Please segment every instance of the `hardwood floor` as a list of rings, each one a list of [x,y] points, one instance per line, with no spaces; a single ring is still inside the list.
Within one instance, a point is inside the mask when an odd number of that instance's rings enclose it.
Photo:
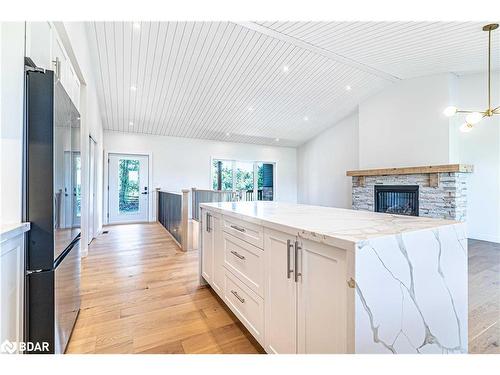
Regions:
[[[469,240],[469,247],[468,251],[469,261],[469,353],[493,353],[500,354],[500,244],[493,243],[475,240]]]
[[[111,226],[104,228],[110,233],[101,235],[93,241],[89,249],[89,255],[82,262],[82,302],[80,314],[66,352],[71,353],[262,353],[263,349],[259,345],[211,289],[198,287],[198,261],[197,252],[183,253],[161,225],[154,223]]]
[[[101,235],[93,241],[89,249],[89,255],[83,260],[82,275],[82,302],[81,311],[66,353],[261,353],[265,352],[211,289],[198,287],[198,252],[185,253],[180,250],[161,225],[154,223],[111,226],[104,228],[110,233]],[[500,245],[481,241],[469,240],[469,353],[500,353]]]

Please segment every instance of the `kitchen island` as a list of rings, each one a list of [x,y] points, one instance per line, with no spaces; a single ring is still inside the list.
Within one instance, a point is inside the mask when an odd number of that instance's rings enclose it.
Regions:
[[[230,308],[268,353],[466,353],[467,344],[467,241],[464,223],[444,220],[277,202],[227,202],[201,204],[201,276]]]

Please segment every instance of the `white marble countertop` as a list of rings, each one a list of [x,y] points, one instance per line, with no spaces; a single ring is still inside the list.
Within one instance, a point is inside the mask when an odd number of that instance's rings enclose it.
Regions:
[[[2,224],[0,226],[0,242],[3,242],[9,239],[28,231],[30,228],[30,223],[28,222],[24,222],[20,223]]]
[[[277,202],[257,201],[259,202],[232,202],[204,203],[200,206],[228,215],[251,221],[258,224],[271,224],[271,227],[282,227],[290,229],[304,237],[322,242],[334,242],[338,241],[350,243],[355,243],[373,238],[403,233],[430,229],[458,223],[456,221],[421,217],[396,215],[355,210]]]

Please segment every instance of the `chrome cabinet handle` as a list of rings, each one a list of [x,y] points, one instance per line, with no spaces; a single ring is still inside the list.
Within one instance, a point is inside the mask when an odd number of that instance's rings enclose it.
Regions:
[[[303,275],[300,273],[302,272],[298,272],[298,254],[300,249],[302,249],[300,246],[298,241],[295,241],[294,247],[295,247],[294,261],[295,265],[294,264],[295,276],[295,282],[298,282],[298,277]]]
[[[237,292],[233,290],[231,290],[231,293],[242,303],[246,302],[245,301],[245,299],[239,296]]]
[[[61,77],[60,72],[61,71],[60,66],[61,62],[59,58],[57,56],[56,59],[51,61],[54,63],[55,67],[55,74],[58,79],[62,78]]]
[[[293,272],[294,271],[290,268],[291,266],[291,256],[290,254],[293,247],[291,240],[287,240],[287,278],[290,279],[290,277]]]
[[[238,258],[242,260],[245,260],[245,257],[239,254],[238,252],[234,251],[230,251],[231,253],[232,254]]]
[[[230,227],[236,230],[241,232],[245,232],[246,230],[243,228],[236,225],[231,225]]]

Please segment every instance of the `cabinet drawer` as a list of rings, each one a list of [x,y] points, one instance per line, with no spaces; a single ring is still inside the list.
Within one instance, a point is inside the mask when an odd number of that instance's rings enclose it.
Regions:
[[[260,248],[263,248],[263,230],[262,226],[242,220],[237,219],[229,216],[223,216],[223,230],[239,238]]]
[[[262,297],[264,293],[264,261],[263,257],[264,253],[261,249],[254,246],[235,237],[228,233],[223,233],[224,266],[229,270],[248,286],[252,290]]]
[[[247,287],[230,272],[230,271],[225,270],[225,280],[224,297],[225,301],[229,307],[262,346],[264,343],[264,302],[262,298],[257,295]]]

